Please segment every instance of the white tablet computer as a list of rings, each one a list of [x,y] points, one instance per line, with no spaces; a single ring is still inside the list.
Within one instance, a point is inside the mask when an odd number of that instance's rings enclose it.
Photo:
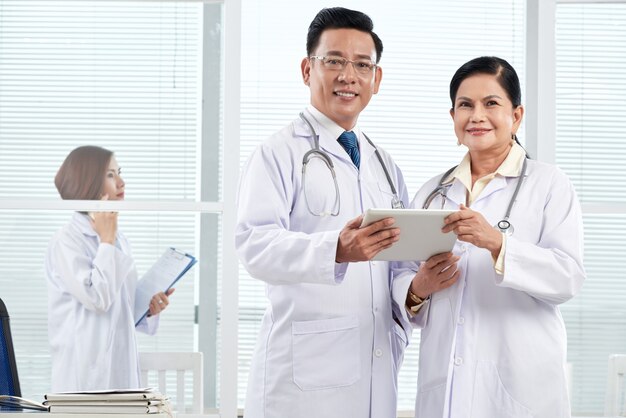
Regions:
[[[368,209],[365,213],[362,223],[362,227],[388,217],[393,217],[395,221],[394,227],[400,228],[400,239],[390,247],[378,253],[373,259],[388,261],[424,261],[436,254],[452,251],[457,236],[453,232],[441,233],[445,217],[455,212],[454,210],[395,209]]]

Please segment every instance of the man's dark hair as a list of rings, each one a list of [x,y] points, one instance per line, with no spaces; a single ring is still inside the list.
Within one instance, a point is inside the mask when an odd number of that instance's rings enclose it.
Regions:
[[[354,29],[370,34],[374,42],[376,53],[376,64],[380,61],[383,49],[383,44],[379,37],[373,31],[374,24],[370,17],[361,12],[340,7],[334,7],[332,8],[323,8],[314,18],[309,27],[307,38],[307,56],[311,56],[319,44],[319,40],[323,32],[328,29],[341,29],[345,28]]]

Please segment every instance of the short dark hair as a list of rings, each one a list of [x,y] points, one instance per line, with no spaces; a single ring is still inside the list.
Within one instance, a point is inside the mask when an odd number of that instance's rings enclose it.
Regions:
[[[71,151],[65,159],[58,171],[55,177],[55,185],[62,199],[67,200],[99,200],[101,197],[106,173],[108,169],[113,152],[98,146],[82,146]]]
[[[453,109],[457,93],[461,83],[469,77],[478,74],[487,74],[496,76],[497,81],[506,92],[510,100],[515,108],[521,105],[521,89],[518,76],[514,68],[505,60],[501,58],[493,56],[483,56],[471,60],[462,65],[455,73],[450,83],[450,97]]]
[[[383,45],[381,40],[376,33],[373,32],[374,24],[369,16],[361,12],[341,7],[334,7],[332,8],[325,8],[319,11],[311,23],[308,30],[306,47],[307,49],[307,56],[311,56],[319,44],[319,40],[323,32],[328,29],[339,29],[346,28],[355,29],[364,32],[369,33],[373,39],[376,51],[376,64],[380,61],[383,49]]]

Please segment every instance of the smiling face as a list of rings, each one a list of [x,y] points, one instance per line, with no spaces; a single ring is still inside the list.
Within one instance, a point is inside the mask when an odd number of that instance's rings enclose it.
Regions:
[[[104,181],[102,189],[103,196],[108,194],[108,200],[124,200],[124,194],[125,184],[121,176],[121,171],[116,160],[113,155],[110,160],[108,168],[106,172]]]
[[[460,143],[468,147],[471,152],[478,152],[496,155],[506,153],[511,144],[513,134],[517,132],[523,116],[523,106],[514,108],[511,101],[503,87],[499,84],[495,75],[483,74],[476,74],[465,79],[460,85],[457,92],[453,108],[450,112],[454,122],[455,133]]]
[[[307,58],[303,59],[301,66],[304,83],[309,86],[311,93],[311,104],[345,130],[351,130],[355,125],[359,115],[369,102],[373,94],[377,94],[382,75],[381,67],[376,67],[369,73],[364,75],[356,72],[352,64],[348,63],[343,70],[332,70],[325,67],[321,60]],[[374,43],[371,34],[354,29],[327,29],[321,34],[317,48],[312,55],[317,56],[333,56],[342,57],[352,61],[361,60],[367,60],[376,63],[376,52]]]

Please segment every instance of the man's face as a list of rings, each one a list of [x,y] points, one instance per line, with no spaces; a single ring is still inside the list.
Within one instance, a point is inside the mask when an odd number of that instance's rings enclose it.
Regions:
[[[342,69],[333,69],[327,67],[322,59],[312,59],[308,57],[302,60],[301,66],[304,83],[309,86],[311,93],[311,104],[328,117],[346,130],[351,130],[356,123],[359,115],[369,102],[373,94],[377,94],[382,76],[382,71],[379,66],[364,73],[358,72],[353,65],[349,63]],[[325,57],[332,56],[362,63],[375,63],[377,58],[374,42],[370,34],[354,29],[327,29],[321,35],[319,43],[312,56]]]

